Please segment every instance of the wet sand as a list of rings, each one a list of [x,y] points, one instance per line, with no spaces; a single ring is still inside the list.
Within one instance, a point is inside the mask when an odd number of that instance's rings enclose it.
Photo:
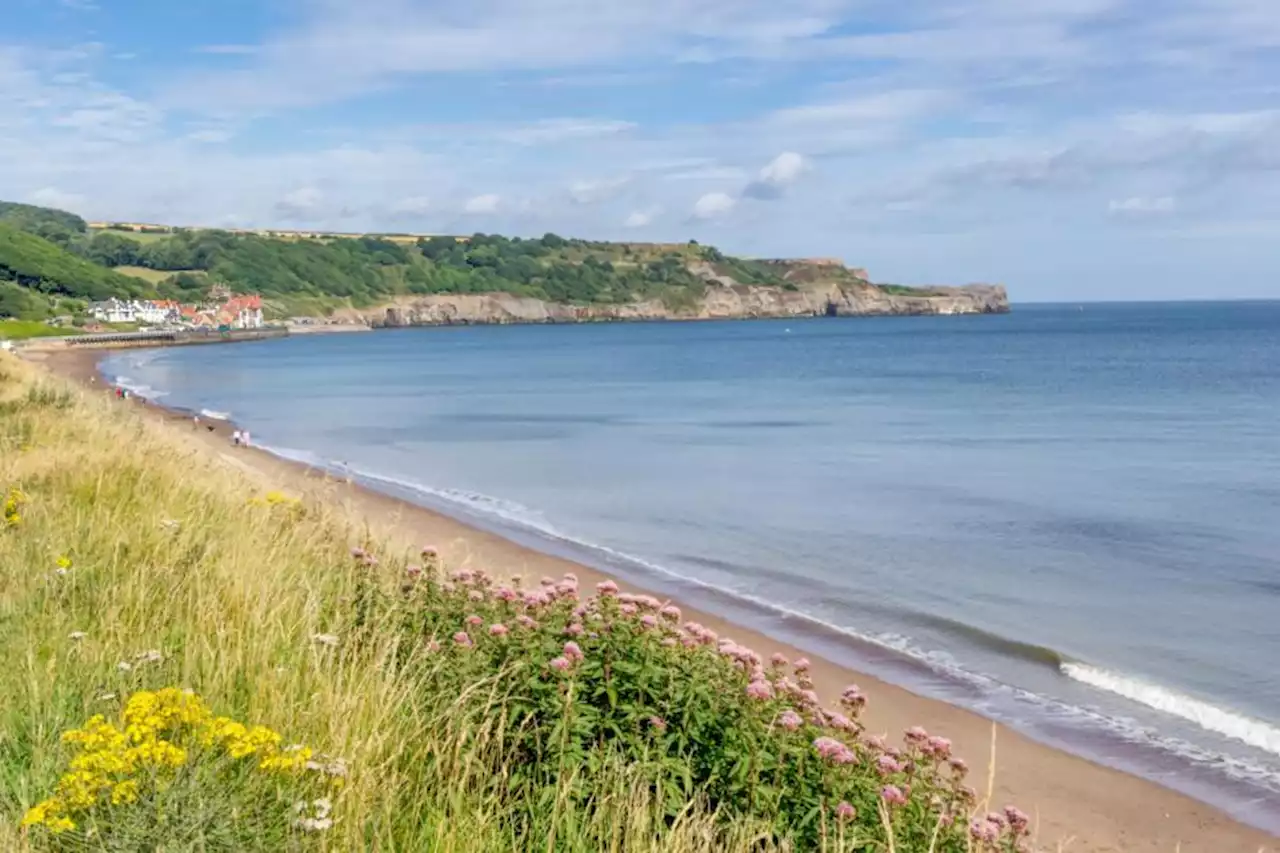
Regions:
[[[1014,803],[1032,816],[1039,849],[1075,853],[1158,853],[1280,853],[1280,839],[1242,824],[1220,810],[1159,785],[1042,744],[966,710],[925,697],[774,640],[757,631],[687,607],[684,615],[766,655],[778,650],[791,657],[809,656],[818,692],[830,702],[851,682],[863,687],[870,701],[863,718],[869,730],[897,738],[905,727],[921,724],[931,733],[949,737],[972,768],[970,782],[995,808]],[[120,402],[239,469],[264,488],[276,489],[324,503],[396,545],[436,547],[450,567],[477,566],[501,576],[520,575],[527,579],[575,571],[586,585],[605,579],[601,572],[559,557],[545,554],[433,511],[252,448],[234,448],[230,440],[233,424],[203,419],[197,428],[189,413],[179,413],[136,399]],[[105,394],[112,392],[96,373],[100,351],[67,350],[26,354],[28,358]]]

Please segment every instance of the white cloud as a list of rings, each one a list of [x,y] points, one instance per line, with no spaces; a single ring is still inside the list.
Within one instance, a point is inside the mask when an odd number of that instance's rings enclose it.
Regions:
[[[579,204],[595,204],[615,198],[620,192],[630,184],[631,180],[630,176],[622,176],[614,178],[591,180],[580,180],[572,182],[569,187],[569,194],[573,201]]]
[[[1136,196],[1127,198],[1111,200],[1108,205],[1108,212],[1114,215],[1139,217],[1143,216],[1164,215],[1174,212],[1176,208],[1176,200],[1171,196],[1148,197],[1140,196]]]
[[[491,214],[497,212],[501,203],[501,197],[497,194],[482,194],[471,198],[464,204],[464,211],[469,214]]]
[[[873,124],[896,123],[929,115],[953,103],[955,95],[940,89],[901,89],[859,95],[843,99],[802,105],[777,110],[770,117],[773,122],[785,125]]]
[[[533,145],[557,143],[573,139],[583,139],[620,134],[633,129],[637,126],[630,121],[559,118],[552,118],[539,121],[521,126],[500,130],[495,134],[497,138],[523,145]]]
[[[801,155],[795,152],[788,151],[780,154],[761,169],[756,179],[744,189],[744,195],[757,199],[766,200],[778,198],[810,168],[809,162]]]
[[[698,199],[693,208],[692,215],[695,219],[708,220],[719,218],[731,212],[736,207],[736,199],[723,192],[711,192],[705,194]]]
[[[318,188],[311,186],[306,186],[294,190],[288,193],[275,204],[275,211],[287,221],[308,221],[318,218],[325,200],[325,196]]]
[[[623,223],[626,228],[641,228],[650,225],[661,212],[661,208],[657,207],[652,207],[645,209],[632,211],[626,218]]]
[[[73,212],[85,206],[85,199],[82,195],[63,191],[55,187],[43,187],[27,195],[26,200],[30,203],[38,206],[49,207]]]

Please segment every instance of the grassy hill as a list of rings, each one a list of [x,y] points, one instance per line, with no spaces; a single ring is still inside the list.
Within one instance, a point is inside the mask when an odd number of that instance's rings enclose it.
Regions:
[[[148,226],[146,232],[119,225],[89,227],[75,214],[24,205],[0,204],[0,315],[30,320],[83,310],[84,301],[110,297],[161,297],[192,301],[203,296],[212,284],[223,284],[235,292],[261,293],[274,316],[327,314],[341,308],[378,306],[405,295],[503,293],[569,304],[618,304],[657,299],[673,308],[690,306],[704,295],[709,281],[794,289],[813,283],[834,282],[867,285],[863,273],[826,260],[807,263],[745,260],[693,242],[677,244],[606,243],[548,235],[530,239],[479,234],[469,236],[347,235],[294,232],[257,232]]]

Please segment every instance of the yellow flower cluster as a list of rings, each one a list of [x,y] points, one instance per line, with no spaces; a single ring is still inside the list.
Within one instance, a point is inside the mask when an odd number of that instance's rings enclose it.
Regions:
[[[270,491],[261,497],[254,497],[249,499],[248,504],[254,506],[265,506],[269,507],[280,506],[290,509],[301,508],[301,500],[298,498],[291,497],[279,491]]]
[[[3,504],[3,519],[6,526],[15,527],[21,524],[22,520],[20,512],[23,505],[26,501],[26,495],[19,489],[15,487],[8,491]]]
[[[140,692],[131,695],[124,708],[119,726],[96,714],[82,728],[65,731],[61,740],[78,751],[50,797],[27,811],[22,826],[43,825],[56,834],[77,828],[72,816],[104,804],[120,806],[138,801],[143,783],[188,764],[189,747],[200,749],[203,754],[224,754],[235,760],[256,756],[258,770],[268,773],[291,773],[305,770],[314,753],[301,745],[280,750],[281,735],[263,725],[248,726],[226,717],[215,717],[197,694],[173,688]]]

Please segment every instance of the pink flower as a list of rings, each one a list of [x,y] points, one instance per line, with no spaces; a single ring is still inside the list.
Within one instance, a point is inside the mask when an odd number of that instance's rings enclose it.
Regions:
[[[848,708],[856,710],[865,706],[867,700],[857,685],[850,685],[843,690],[841,697],[841,703]]]
[[[419,577],[422,572],[422,567],[417,565],[408,565],[405,570],[406,576],[411,580]]]
[[[803,723],[803,718],[793,710],[787,709],[780,714],[778,718],[778,725],[782,728],[788,731],[796,731]]]
[[[666,605],[660,609],[660,615],[669,620],[677,622],[682,618],[682,616],[680,608],[673,605]]]
[[[747,696],[754,699],[765,700],[770,699],[774,694],[772,686],[766,681],[753,681],[747,686],[746,690]]]
[[[665,731],[667,727],[667,723],[663,718],[656,716],[650,716],[648,719],[649,725],[654,729],[658,731]]]
[[[597,592],[603,597],[608,597],[617,595],[619,589],[617,584],[610,580],[606,580],[597,584]]]
[[[441,648],[440,643],[433,639],[426,644],[426,648],[428,652],[438,652]]]
[[[434,560],[438,555],[437,550],[433,547],[427,546],[423,546],[419,554],[426,560]]]
[[[472,645],[472,641],[469,635],[463,631],[459,631],[453,635],[453,639],[456,644],[460,646],[468,647]]]
[[[961,758],[953,758],[949,761],[949,765],[953,772],[958,776],[964,776],[968,771],[968,764]]]
[[[357,547],[353,547],[350,551],[351,556],[355,559],[360,560],[364,559],[367,555],[366,551],[362,548]]]
[[[793,666],[796,673],[802,673],[806,671],[811,667],[811,663],[807,658],[801,657],[794,662]]]
[[[506,636],[508,633],[508,629],[505,624],[495,623],[489,627],[489,633],[491,636],[498,637]]]
[[[635,604],[625,603],[619,606],[620,612],[626,615],[633,615],[638,612],[638,608]]]
[[[457,570],[452,575],[452,579],[456,582],[465,584],[471,582],[473,575],[472,571],[467,570]]]
[[[841,714],[833,712],[828,712],[826,718],[829,725],[839,730],[852,732],[857,730],[858,726],[848,718]]]
[[[907,799],[903,791],[899,787],[892,785],[887,785],[882,788],[880,796],[889,806],[906,804]]]
[[[842,822],[846,822],[856,817],[856,811],[854,807],[846,801],[842,801],[837,806],[835,812],[837,819]]]
[[[494,597],[500,600],[508,602],[516,600],[517,595],[515,591],[509,587],[505,586],[500,586],[494,593]]]
[[[569,670],[573,664],[566,658],[561,656],[553,659],[549,662],[551,667],[562,672]]]
[[[640,620],[643,627],[648,629],[655,628],[658,623],[657,619],[651,614],[644,614]]]
[[[930,736],[922,747],[922,751],[927,755],[931,756],[939,760],[944,760],[950,756],[952,745],[949,739],[936,736]]]
[[[517,617],[517,623],[523,627],[529,629],[533,629],[538,627],[538,623],[533,619],[526,615],[522,614]]]
[[[877,751],[885,752],[887,748],[887,744],[883,736],[879,735],[868,735],[865,740],[868,746]]]
[[[1029,819],[1027,815],[1019,809],[1013,806],[1007,806],[1004,811],[1004,815],[1015,835],[1020,835],[1026,832],[1029,826]]]
[[[786,656],[779,652],[775,652],[771,657],[771,663],[773,666],[780,667],[786,666],[789,662]]]
[[[661,641],[661,645],[665,647],[676,647],[679,643],[675,638],[671,637],[667,637]]]
[[[483,624],[483,619],[477,615],[471,615],[466,618],[465,622],[469,625],[474,627],[479,626]]]
[[[565,628],[565,634],[569,636],[578,636],[582,634],[584,630],[583,626],[577,623],[573,623]]]
[[[994,843],[998,840],[1001,832],[1001,826],[989,820],[989,818],[975,818],[970,825],[970,834],[974,840],[981,842]]]
[[[901,772],[903,768],[892,756],[887,755],[883,755],[876,761],[876,770],[883,776],[889,776]]]
[[[923,727],[917,726],[913,726],[905,731],[904,737],[907,742],[913,744],[919,744],[925,742],[929,737],[928,733]]]
[[[579,645],[573,641],[569,641],[564,644],[563,651],[565,657],[571,660],[582,660],[584,655]]]

